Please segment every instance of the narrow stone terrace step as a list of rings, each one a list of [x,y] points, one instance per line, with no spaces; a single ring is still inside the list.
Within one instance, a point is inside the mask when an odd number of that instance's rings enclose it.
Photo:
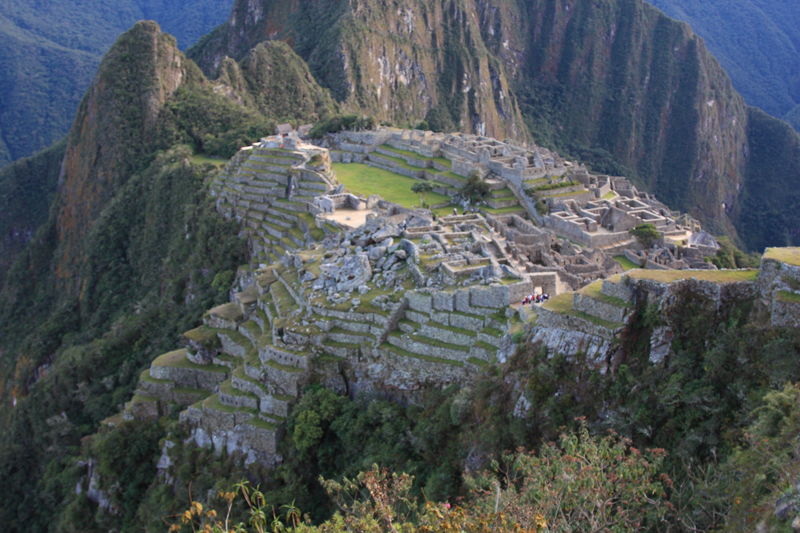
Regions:
[[[462,367],[465,365],[462,361],[436,357],[423,355],[410,352],[398,346],[388,343],[382,343],[379,348],[384,351],[388,352],[398,357],[404,357],[418,359],[426,362],[453,366],[458,367]]]

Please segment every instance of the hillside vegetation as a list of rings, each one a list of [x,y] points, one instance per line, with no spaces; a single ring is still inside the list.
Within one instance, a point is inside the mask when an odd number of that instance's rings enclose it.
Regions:
[[[204,34],[227,19],[233,0],[182,0],[175,2],[160,0],[123,0],[111,4],[97,0],[83,1],[69,0],[57,2],[51,0],[34,3],[18,0],[1,0],[0,5],[0,111],[0,165],[29,155],[50,145],[64,136],[70,128],[80,100],[93,78],[103,56],[119,35],[140,19],[152,19],[158,21],[177,38],[182,49],[191,46]]]
[[[3,411],[0,439],[0,472],[6,488],[0,518],[10,531],[49,531],[74,488],[63,484],[71,474],[81,439],[96,431],[100,421],[114,414],[129,397],[143,366],[175,343],[181,333],[196,326],[203,311],[226,299],[238,265],[246,261],[246,244],[237,237],[237,224],[218,218],[206,189],[208,179],[220,170],[193,154],[226,157],[274,128],[278,116],[302,122],[330,112],[324,92],[310,80],[309,94],[315,94],[321,105],[309,100],[302,113],[280,95],[290,93],[274,79],[251,79],[242,100],[255,102],[274,89],[274,98],[260,105],[276,114],[269,117],[220,93],[177,48],[174,38],[162,33],[155,23],[142,21],[121,37],[105,58],[84,100],[67,141],[14,165],[2,173],[2,201],[13,208],[2,220],[5,228],[25,223],[30,228],[44,221],[8,270],[0,301],[0,399],[8,408]],[[281,66],[303,73],[304,64],[287,48]],[[53,203],[41,213],[11,218],[26,209],[48,204],[48,194]],[[273,58],[259,55],[261,68],[269,69]],[[46,420],[63,420],[54,434]],[[33,175],[40,190],[24,187]],[[159,438],[148,430],[138,436]],[[139,452],[150,453],[151,440]],[[56,434],[58,443],[46,444]]]
[[[750,105],[758,107],[777,118],[783,118],[800,103],[800,76],[797,71],[800,64],[800,29],[797,23],[800,18],[800,4],[791,0],[721,0],[702,2],[687,0],[648,0],[671,17],[689,23],[694,31],[703,37],[709,49],[720,62],[730,76],[734,86]]]

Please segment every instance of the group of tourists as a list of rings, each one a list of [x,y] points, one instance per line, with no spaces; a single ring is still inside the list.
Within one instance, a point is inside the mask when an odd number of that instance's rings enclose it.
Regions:
[[[473,207],[469,208],[465,207],[463,209],[463,215],[471,214],[475,214],[476,212],[475,208]],[[456,207],[454,207],[453,210],[453,216],[457,216],[458,215],[458,211]]]
[[[523,305],[531,304],[533,307],[533,305],[542,303],[546,301],[550,298],[549,294],[532,294],[525,297],[522,302]]]

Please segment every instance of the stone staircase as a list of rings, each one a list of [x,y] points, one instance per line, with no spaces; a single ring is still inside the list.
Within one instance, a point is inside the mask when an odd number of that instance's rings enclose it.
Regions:
[[[403,318],[398,322],[398,329],[391,331],[378,349],[389,356],[411,358],[434,365],[449,365],[455,367],[467,367],[474,371],[479,370],[497,361],[496,355],[506,341],[505,336],[510,326],[510,317],[506,313],[506,308],[470,306],[470,290],[466,289],[449,292],[441,291],[431,295],[423,293],[408,293],[409,308],[405,309]]]

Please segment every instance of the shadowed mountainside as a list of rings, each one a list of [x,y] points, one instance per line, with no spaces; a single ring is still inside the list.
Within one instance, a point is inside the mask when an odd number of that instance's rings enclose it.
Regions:
[[[754,230],[747,222],[754,208],[777,215],[776,225],[800,227],[800,219],[777,208],[782,201],[745,180],[768,173],[780,188],[794,188],[800,177],[793,162],[796,137],[780,128],[758,128],[772,137],[757,140],[755,149],[750,147],[747,106],[723,69],[688,25],[672,20],[642,0],[614,0],[606,2],[548,0],[436,1],[403,0],[389,8],[364,0],[331,3],[237,0],[229,19],[187,52],[208,75],[215,76],[226,57],[241,58],[256,44],[265,40],[284,40],[307,62],[313,75],[346,109],[374,113],[381,119],[409,125],[424,118],[432,128],[527,138],[583,159],[598,173],[625,173],[676,209],[693,213],[714,232],[730,234],[753,249],[799,242],[783,232]],[[768,147],[776,152],[754,167],[750,154]],[[740,195],[745,188],[751,191],[745,206]]]
[[[720,0],[704,2],[696,2],[689,0],[650,0],[650,2],[671,17],[689,23],[694,30],[705,39],[708,47],[730,75],[734,85],[749,104],[760,108],[775,117],[781,118],[800,104],[800,29],[797,22],[800,18],[800,4],[792,0]]]

